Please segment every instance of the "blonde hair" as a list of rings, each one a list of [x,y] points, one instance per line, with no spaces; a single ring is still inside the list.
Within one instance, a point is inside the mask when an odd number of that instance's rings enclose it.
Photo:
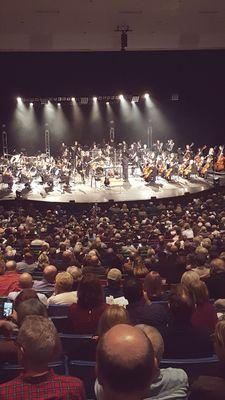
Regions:
[[[206,285],[203,281],[199,280],[200,281],[195,281],[191,283],[189,288],[193,296],[194,301],[197,306],[204,304],[204,303],[209,301],[209,295],[208,290]]]
[[[67,292],[71,290],[72,288],[73,283],[73,279],[72,275],[68,272],[61,272],[57,274],[56,277],[55,281],[57,289],[62,293],[63,292]]]
[[[191,271],[187,271],[184,273],[183,274],[181,278],[181,283],[189,289],[194,282],[198,282],[200,279],[199,275],[194,271],[190,270]]]
[[[200,245],[199,247],[198,245],[195,251],[195,254],[203,254],[208,255],[208,250],[204,247]]]
[[[110,329],[114,326],[118,324],[129,324],[129,319],[128,314],[125,308],[121,306],[117,305],[111,305],[106,308],[106,309],[103,314],[102,314],[98,324],[98,335],[101,337],[103,335]]]
[[[211,261],[210,266],[211,273],[214,273],[225,272],[225,261],[221,258],[216,258]]]

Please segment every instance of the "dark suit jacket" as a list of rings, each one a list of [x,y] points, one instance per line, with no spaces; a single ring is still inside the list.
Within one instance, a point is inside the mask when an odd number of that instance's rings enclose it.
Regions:
[[[208,288],[210,297],[211,298],[216,300],[220,298],[224,299],[225,297],[225,272],[220,272],[222,273],[215,273],[206,280],[206,284]]]
[[[168,315],[167,311],[164,306],[156,303],[152,303],[149,305],[143,300],[130,305],[129,303],[126,309],[128,312],[130,321],[133,325],[140,324],[144,324],[152,326],[159,330],[162,335],[165,336],[167,323],[168,323]]]
[[[185,324],[186,325],[173,325],[169,327],[165,337],[164,344],[165,345],[164,358],[171,358],[175,359],[182,358],[194,358],[209,357],[213,355],[213,345],[208,331],[200,328]]]

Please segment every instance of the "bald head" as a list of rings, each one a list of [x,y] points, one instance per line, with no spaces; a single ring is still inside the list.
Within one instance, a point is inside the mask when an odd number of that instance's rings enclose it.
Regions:
[[[153,349],[150,341],[147,337],[144,332],[137,328],[123,324],[115,326],[105,333],[99,341],[97,349],[97,369],[98,379],[101,384],[106,395],[105,398],[124,398],[141,399],[148,387],[154,374],[154,358]]]
[[[46,280],[46,281],[50,283],[54,283],[55,282],[55,278],[57,274],[57,272],[58,272],[56,267],[52,265],[49,265],[45,267],[43,271],[43,276]]]
[[[90,258],[90,262],[89,260],[90,265],[93,265],[94,266],[99,264],[99,260],[97,256],[98,255],[91,255]]]
[[[6,272],[12,272],[14,271],[15,273],[17,265],[15,261],[9,261],[7,262],[6,263]]]
[[[33,285],[33,281],[32,276],[28,273],[22,273],[19,278],[19,285],[21,289],[31,289]]]

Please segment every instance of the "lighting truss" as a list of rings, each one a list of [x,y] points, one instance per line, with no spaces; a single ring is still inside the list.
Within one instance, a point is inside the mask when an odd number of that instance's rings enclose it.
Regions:
[[[131,101],[136,103],[139,102],[139,96],[133,96]]]
[[[81,97],[80,100],[80,104],[84,104],[84,105],[88,104],[89,98],[87,97]]]
[[[44,105],[49,104],[49,102],[56,105],[59,103],[64,104],[69,103],[72,105],[75,103],[82,105],[86,105],[94,103],[93,102],[93,96],[85,96],[79,97],[71,96],[60,96],[58,97],[52,97],[44,98],[40,97],[26,98],[21,98],[21,101],[26,104],[31,104],[29,103]],[[101,103],[115,103],[120,102],[120,95],[107,95],[105,96],[96,96],[97,101]],[[142,100],[143,96],[135,94],[136,95],[129,95],[123,94],[123,99],[129,102],[130,101],[137,103]]]

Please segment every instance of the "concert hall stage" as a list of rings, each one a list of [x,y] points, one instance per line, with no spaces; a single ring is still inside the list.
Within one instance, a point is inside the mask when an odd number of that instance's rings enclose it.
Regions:
[[[24,185],[13,184],[11,193],[7,193],[5,188],[1,183],[1,200],[12,200],[16,198],[16,191],[20,193],[22,199],[37,201],[64,203],[72,201],[76,203],[91,203],[96,202],[101,203],[105,203],[111,200],[118,202],[122,202],[143,200],[148,200],[152,198],[165,198],[181,196],[188,193],[193,194],[212,188],[213,188],[213,182],[199,177],[194,177],[189,180],[179,177],[175,177],[171,183],[161,177],[157,177],[156,183],[148,184],[139,176],[136,177],[130,176],[128,182],[123,182],[123,179],[110,178],[110,187],[104,187],[104,179],[95,182],[87,181],[84,184],[79,181],[71,183],[68,189],[64,188],[60,185],[55,185],[52,191],[47,194],[44,188],[40,183],[33,181],[31,184],[31,190],[27,193],[24,189]]]

